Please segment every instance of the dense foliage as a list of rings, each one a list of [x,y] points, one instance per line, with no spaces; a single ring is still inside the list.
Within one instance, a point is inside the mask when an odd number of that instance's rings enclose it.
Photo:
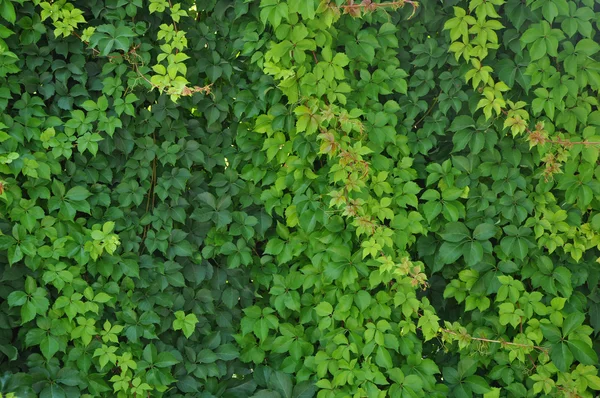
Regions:
[[[0,363],[0,395],[23,397],[400,397],[593,397],[600,388],[598,373],[600,201],[599,166],[600,15],[593,0],[508,0],[359,2],[340,0],[55,0],[0,0]]]

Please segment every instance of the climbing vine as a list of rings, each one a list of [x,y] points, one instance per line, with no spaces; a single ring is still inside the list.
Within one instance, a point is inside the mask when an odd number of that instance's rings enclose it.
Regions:
[[[393,1],[67,0],[0,0],[0,396],[33,397],[447,397],[594,397],[600,389],[598,373],[600,208],[598,91],[600,87],[597,13],[592,0]]]

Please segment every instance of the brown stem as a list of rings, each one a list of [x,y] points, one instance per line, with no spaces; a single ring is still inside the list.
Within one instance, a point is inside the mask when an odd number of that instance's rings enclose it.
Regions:
[[[532,356],[530,355],[532,354],[528,354],[528,358],[529,358],[533,366],[533,370],[536,370],[537,366]]]
[[[158,86],[157,86],[150,81],[144,74],[140,72],[137,64],[133,64],[134,69],[138,76],[139,76],[149,84],[150,84],[152,88],[158,88]]]
[[[438,101],[440,93],[438,93],[438,96],[436,96],[433,102],[425,114],[416,122],[415,121],[414,127],[417,128],[417,127],[432,111],[434,107]]]
[[[585,146],[592,145],[600,145],[600,142],[590,141],[578,141],[558,140],[557,141],[551,140],[546,140],[545,142],[564,146],[573,145],[587,145]]]
[[[374,3],[370,0],[365,0],[360,3],[354,3],[352,0],[350,4],[340,6],[340,8],[347,12],[350,10],[364,9],[371,10],[388,7],[394,7],[398,8],[402,7],[406,4],[409,4],[414,7],[418,7],[418,2],[411,0],[404,0],[394,1],[382,3]]]
[[[391,7],[392,8],[400,8],[407,4],[411,5],[413,8],[412,14],[407,18],[410,19],[414,16],[419,5],[418,1],[410,0],[404,0],[394,1],[382,3],[373,3],[372,0],[364,0],[360,3],[354,3],[354,0],[350,0],[350,4],[339,6],[346,13],[348,13],[353,16],[359,16],[360,11],[364,11],[371,12],[381,8]]]
[[[152,178],[150,191],[152,192],[152,209],[154,209],[155,205],[155,197],[156,197],[155,193],[155,189],[157,177],[157,173],[156,156],[155,156],[153,160],[152,171]],[[156,138],[157,137],[153,136],[154,142],[156,146]]]
[[[474,337],[470,335],[466,335],[472,340],[485,342],[492,343],[497,343],[502,345],[506,345],[524,348],[532,348],[538,350],[542,352],[547,352],[548,350],[547,348],[539,346],[532,346],[524,344],[510,342],[506,341],[483,338]],[[442,332],[453,335],[458,336],[462,336],[460,334],[448,329],[442,329]]]
[[[147,194],[146,213],[153,209],[155,205],[155,196],[154,194],[156,182],[156,175],[157,171],[156,162],[156,155],[153,160],[152,168],[151,185],[149,189]],[[142,243],[143,243],[147,235],[149,228],[150,224],[144,226],[142,237]],[[155,134],[153,138],[155,144],[156,142]]]

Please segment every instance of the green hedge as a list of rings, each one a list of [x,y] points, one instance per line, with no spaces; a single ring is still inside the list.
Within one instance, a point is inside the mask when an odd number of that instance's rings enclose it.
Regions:
[[[600,201],[599,166],[600,15],[593,0],[513,0],[349,2],[342,0],[149,0],[0,0],[0,307],[0,396],[33,397],[294,397],[594,397],[600,389],[598,374]]]

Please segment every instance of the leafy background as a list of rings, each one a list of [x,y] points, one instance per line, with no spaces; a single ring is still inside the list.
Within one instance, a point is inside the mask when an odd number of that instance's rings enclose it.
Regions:
[[[597,365],[600,310],[598,250],[600,225],[598,146],[600,72],[597,5],[591,0],[365,2],[260,0],[144,1],[0,0],[0,249],[0,393],[21,397],[397,397],[513,397],[542,396],[593,397],[600,388]]]

